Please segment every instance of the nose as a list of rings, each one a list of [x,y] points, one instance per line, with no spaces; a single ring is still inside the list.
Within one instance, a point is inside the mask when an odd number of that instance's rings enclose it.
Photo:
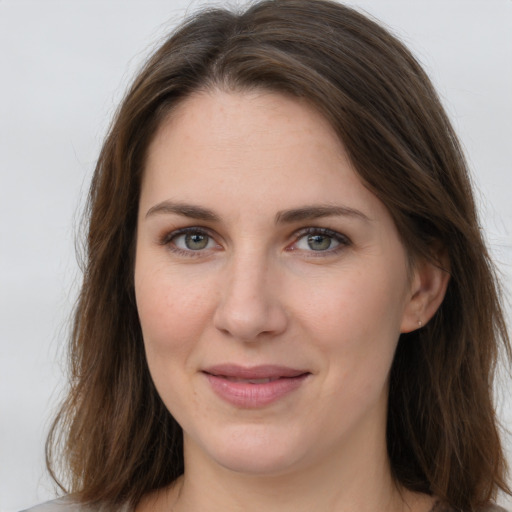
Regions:
[[[240,341],[248,342],[274,338],[286,330],[288,322],[287,314],[279,294],[279,276],[278,269],[272,269],[264,258],[247,255],[234,259],[226,269],[225,278],[221,285],[220,297],[214,316],[214,324],[217,329],[230,336]]]

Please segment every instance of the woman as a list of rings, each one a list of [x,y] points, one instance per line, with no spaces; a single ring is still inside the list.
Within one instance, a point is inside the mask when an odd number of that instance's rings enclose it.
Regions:
[[[499,348],[511,352],[491,264],[481,237],[465,163],[455,136],[428,78],[404,46],[378,25],[348,7],[322,0],[261,1],[239,15],[220,10],[205,11],[190,19],[151,57],[123,101],[100,155],[90,194],[88,262],[76,315],[71,351],[73,377],[70,393],[57,418],[48,443],[49,468],[55,476],[55,445],[63,448],[69,498],[44,506],[49,510],[245,510],[397,511],[498,510],[492,503],[498,489],[510,493],[491,395],[493,370]]]

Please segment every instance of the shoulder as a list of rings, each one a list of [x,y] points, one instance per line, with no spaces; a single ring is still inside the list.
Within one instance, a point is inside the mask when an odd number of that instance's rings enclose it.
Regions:
[[[497,505],[493,504],[492,504],[480,510],[482,511],[480,512],[508,512],[507,510]]]
[[[131,512],[130,508],[126,505],[118,507],[114,509],[101,506],[90,506],[81,504],[74,501],[68,496],[57,499],[26,509],[20,512]]]
[[[479,509],[478,508],[479,512],[508,512],[507,510],[499,506],[494,504],[491,504],[483,508]],[[443,506],[439,501],[430,512],[456,512],[455,510],[450,507],[447,507]]]
[[[486,507],[482,509],[481,508],[481,512],[508,512],[507,510],[499,506],[494,504],[491,504]]]
[[[61,498],[43,503],[22,511],[20,512],[84,512],[88,509],[74,502],[68,497]]]

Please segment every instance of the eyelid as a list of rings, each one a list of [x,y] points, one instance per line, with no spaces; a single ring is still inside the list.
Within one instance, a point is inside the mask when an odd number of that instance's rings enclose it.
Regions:
[[[197,257],[204,256],[214,250],[222,246],[217,242],[217,238],[210,229],[200,226],[187,226],[187,227],[176,229],[169,232],[165,232],[159,239],[159,245],[168,246],[169,250],[175,254],[182,255],[189,257]],[[192,233],[205,235],[215,242],[216,248],[208,248],[196,250],[188,249],[183,249],[172,244],[173,240],[182,235],[190,234]]]
[[[287,251],[298,251],[299,249],[292,247],[295,245],[305,236],[310,235],[322,235],[330,237],[338,242],[340,244],[332,249],[328,249],[324,251],[317,251],[311,250],[302,252],[308,253],[309,256],[318,257],[336,254],[338,252],[353,244],[348,236],[334,230],[327,228],[310,226],[312,227],[303,228],[293,233],[294,240],[292,244],[287,247]]]
[[[171,240],[182,234],[195,233],[199,233],[207,235],[212,237],[211,232],[207,229],[203,227],[195,226],[189,226],[182,228],[174,229],[170,231],[166,231],[160,238],[159,236],[159,241],[163,246],[171,242]]]

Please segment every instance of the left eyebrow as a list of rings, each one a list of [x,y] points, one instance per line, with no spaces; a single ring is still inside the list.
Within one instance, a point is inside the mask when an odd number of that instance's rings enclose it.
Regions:
[[[341,216],[354,217],[367,222],[371,222],[371,219],[362,212],[353,208],[343,206],[321,205],[314,205],[298,208],[296,209],[284,210],[277,213],[275,219],[276,224],[281,223],[289,223],[331,216]]]
[[[220,218],[211,210],[199,206],[178,202],[174,202],[166,200],[150,208],[146,214],[146,218],[158,214],[174,214],[198,220],[219,222]]]

